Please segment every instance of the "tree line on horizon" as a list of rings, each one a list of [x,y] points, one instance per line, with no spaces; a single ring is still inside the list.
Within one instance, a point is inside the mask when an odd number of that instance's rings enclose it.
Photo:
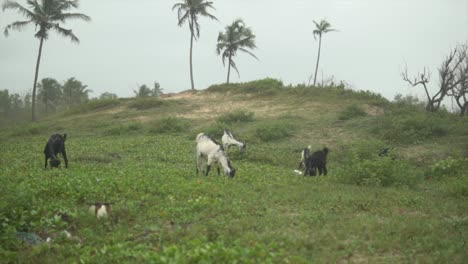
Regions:
[[[36,121],[36,90],[43,44],[48,38],[50,31],[54,31],[75,43],[79,43],[79,39],[73,34],[72,30],[61,27],[67,20],[77,20],[90,21],[91,17],[80,13],[68,13],[69,10],[78,8],[78,0],[27,0],[28,9],[15,1],[7,0],[2,3],[3,12],[8,9],[15,10],[28,19],[14,22],[5,27],[4,33],[7,37],[12,29],[19,31],[29,25],[36,25],[35,37],[39,39],[39,47],[33,86],[31,99],[32,121]],[[458,48],[450,54],[439,70],[440,83],[438,92],[431,96],[426,85],[429,81],[428,75],[424,72],[411,81],[406,72],[402,74],[404,80],[414,86],[423,85],[426,92],[428,103],[425,111],[436,112],[440,107],[442,100],[446,97],[453,97],[460,109],[460,115],[468,114],[468,59],[466,48]],[[241,19],[236,19],[233,23],[225,27],[225,31],[218,34],[216,49],[216,53],[221,56],[223,65],[228,67],[226,83],[230,81],[231,68],[235,70],[240,77],[239,70],[233,58],[240,52],[246,53],[258,60],[257,56],[252,52],[256,47],[256,37],[251,28],[246,26],[245,22]],[[200,18],[205,17],[218,21],[217,17],[210,13],[214,9],[213,2],[204,0],[181,0],[172,7],[173,11],[177,10],[178,26],[188,25],[190,33],[190,44],[189,61],[191,89],[195,91],[195,85],[193,73],[193,43],[200,38]],[[323,34],[337,30],[332,28],[330,23],[324,19],[319,22],[313,21],[315,28],[312,36],[319,42],[318,51],[314,73],[309,76],[308,87],[313,77],[313,86],[317,85],[317,73],[319,66]],[[138,88],[144,93],[151,94],[152,92],[148,86]],[[154,94],[161,92],[155,89]],[[136,96],[141,91],[135,91]]]
[[[45,115],[56,112],[59,109],[68,109],[71,107],[88,102],[90,100],[89,95],[90,90],[80,81],[72,77],[60,84],[55,78],[43,78],[37,85],[37,103],[36,101],[37,110]],[[30,92],[23,96],[22,96],[17,93],[10,94],[9,89],[0,90],[0,116],[5,119],[17,117],[32,109],[32,96]]]
[[[79,43],[79,39],[73,33],[71,29],[62,28],[61,24],[65,24],[67,20],[76,20],[91,21],[90,17],[81,13],[68,13],[69,10],[78,8],[79,0],[27,0],[27,4],[28,8],[20,4],[16,1],[7,0],[2,3],[2,10],[4,11],[9,9],[14,10],[23,15],[27,20],[14,22],[6,26],[4,30],[4,35],[8,36],[11,30],[21,31],[24,28],[30,25],[34,25],[36,29],[35,37],[39,39],[39,47],[36,65],[31,99],[32,121],[36,121],[36,89],[38,85],[38,76],[44,41],[48,39],[50,31],[54,31],[60,35],[70,39],[73,43]],[[256,48],[256,37],[251,28],[247,27],[245,23],[242,19],[236,19],[233,23],[225,27],[225,32],[219,32],[217,40],[216,50],[217,54],[221,56],[223,65],[228,66],[226,83],[229,83],[231,68],[235,70],[240,77],[239,71],[234,59],[238,52],[246,53],[258,60],[252,50]],[[177,10],[178,20],[178,26],[182,26],[187,23],[191,34],[190,45],[189,62],[191,89],[195,90],[193,71],[193,44],[200,36],[200,25],[199,21],[200,17],[207,17],[218,22],[218,19],[208,11],[215,10],[212,2],[204,0],[184,0],[173,5],[172,10]],[[314,37],[319,36],[319,45],[317,63],[315,71],[314,84],[315,86],[320,53],[322,34],[333,31],[327,21],[323,20],[320,23],[314,22],[317,28],[313,33]]]

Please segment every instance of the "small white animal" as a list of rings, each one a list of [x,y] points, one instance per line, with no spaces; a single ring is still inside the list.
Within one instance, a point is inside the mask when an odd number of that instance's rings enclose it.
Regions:
[[[296,169],[295,168],[294,172],[299,175],[302,175],[302,172]]]
[[[111,212],[111,204],[109,203],[104,203],[96,202],[96,203],[90,206],[89,209],[90,213],[94,214],[97,218],[99,218],[108,217],[108,216]]]

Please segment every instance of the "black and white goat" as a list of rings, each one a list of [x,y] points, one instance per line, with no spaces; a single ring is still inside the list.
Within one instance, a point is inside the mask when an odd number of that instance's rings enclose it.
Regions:
[[[47,168],[47,162],[49,158],[50,160],[50,166],[53,167],[57,167],[60,165],[60,161],[57,157],[58,153],[61,153],[64,159],[65,163],[65,167],[68,168],[68,161],[66,153],[65,145],[65,141],[67,136],[65,133],[63,136],[59,134],[54,134],[52,135],[51,135],[44,149],[45,159],[45,168]]]
[[[222,146],[210,137],[203,133],[197,134],[196,140],[197,144],[196,149],[196,157],[197,167],[196,172],[202,171],[202,163],[206,160],[207,167],[205,173],[206,177],[207,176],[211,168],[212,163],[217,165],[218,176],[220,173],[220,166],[222,167],[226,175],[230,177],[234,177],[236,170],[232,166]]]
[[[325,148],[322,149],[324,150],[316,151],[310,155],[305,158],[305,167],[306,169],[304,173],[304,176],[313,176],[317,175],[317,168],[320,176],[322,173],[326,176],[328,171],[326,166],[329,149],[325,147]]]
[[[246,143],[242,142],[239,141],[234,138],[234,136],[231,131],[227,130],[224,130],[224,133],[221,140],[224,148],[227,151],[230,147],[234,145],[238,146],[240,151],[242,151],[246,149]]]

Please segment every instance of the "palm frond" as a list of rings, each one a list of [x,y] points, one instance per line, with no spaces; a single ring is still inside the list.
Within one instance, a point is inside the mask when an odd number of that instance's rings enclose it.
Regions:
[[[238,49],[250,55],[256,59],[259,60],[257,56],[250,51],[246,49],[242,48],[240,48]]]
[[[32,19],[36,17],[34,13],[21,5],[19,3],[12,1],[5,1],[2,5],[2,11],[4,11],[8,9],[15,10],[22,14],[26,17],[30,19]]]
[[[31,20],[27,20],[29,21],[17,21],[10,24],[6,26],[4,32],[5,36],[8,36],[9,32],[9,30],[12,30],[21,31],[23,28],[32,23],[35,23]]]
[[[67,20],[82,20],[87,22],[91,21],[91,18],[89,16],[79,13],[62,13],[64,14],[60,14],[51,17],[51,20],[56,21],[62,21],[63,23]]]
[[[238,70],[235,62],[233,62],[235,61],[231,59],[230,62],[231,67],[237,72],[238,76],[239,78],[240,76],[240,74]]]
[[[70,38],[72,42],[79,43],[79,39],[73,34],[72,30],[68,29],[65,29],[61,27],[57,24],[52,27],[52,29],[53,29],[59,34],[65,37],[66,37]]]
[[[63,10],[67,10],[73,8],[78,8],[78,0],[69,0],[67,1],[63,1],[60,5],[59,9]]]

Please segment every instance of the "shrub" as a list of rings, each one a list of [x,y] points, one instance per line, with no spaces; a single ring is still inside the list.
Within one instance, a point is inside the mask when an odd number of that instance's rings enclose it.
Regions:
[[[86,103],[72,108],[64,113],[64,115],[70,115],[79,114],[98,111],[105,110],[116,106],[120,104],[122,102],[118,99],[104,99],[100,100],[92,100]]]
[[[128,107],[131,108],[138,110],[146,110],[148,109],[160,107],[166,104],[166,102],[156,97],[143,97],[145,98],[140,98],[136,99],[129,103]]]
[[[444,160],[441,160],[432,165],[427,175],[428,178],[432,178],[439,179],[447,177],[455,177],[460,176],[468,170],[468,158],[462,159],[454,159],[450,157]]]
[[[406,144],[412,144],[419,143],[425,140],[437,137],[441,137],[449,135],[456,123],[452,122],[449,118],[445,117],[440,114],[432,113],[412,112],[401,110],[405,112],[399,112],[390,113],[375,120],[371,125],[371,132],[378,135],[383,139],[388,141]]]
[[[337,175],[338,179],[343,183],[366,186],[386,187],[391,186],[401,186],[414,187],[423,178],[423,172],[411,166],[408,162],[400,160],[396,160],[387,157],[383,157],[368,159],[360,159],[354,156],[343,167],[338,170]]]
[[[188,120],[182,118],[172,117],[166,117],[159,120],[152,124],[152,127],[150,128],[150,132],[155,133],[178,133],[187,131],[190,129],[190,125],[188,121]]]
[[[356,105],[351,105],[347,107],[339,114],[338,119],[341,120],[347,120],[358,117],[366,116],[367,114],[365,111]]]
[[[230,129],[228,125],[222,122],[215,122],[204,128],[200,131],[214,138],[219,139],[222,137],[225,129]],[[195,136],[192,137],[195,138]]]
[[[255,136],[261,140],[265,142],[273,141],[285,138],[290,136],[292,127],[291,124],[284,122],[276,122],[278,123],[263,124],[259,125],[255,130]]]
[[[254,116],[256,115],[252,112],[249,112],[241,110],[235,110],[237,111],[230,112],[222,115],[217,118],[217,122],[222,123],[229,123],[246,122],[250,122],[254,121]]]
[[[284,87],[283,83],[279,80],[271,78],[267,78],[259,80],[243,83],[227,84],[223,84],[213,85],[208,88],[207,87],[207,91],[214,92],[224,92],[228,91],[236,93],[244,93],[255,94],[268,95],[272,95],[279,91],[280,89]]]

